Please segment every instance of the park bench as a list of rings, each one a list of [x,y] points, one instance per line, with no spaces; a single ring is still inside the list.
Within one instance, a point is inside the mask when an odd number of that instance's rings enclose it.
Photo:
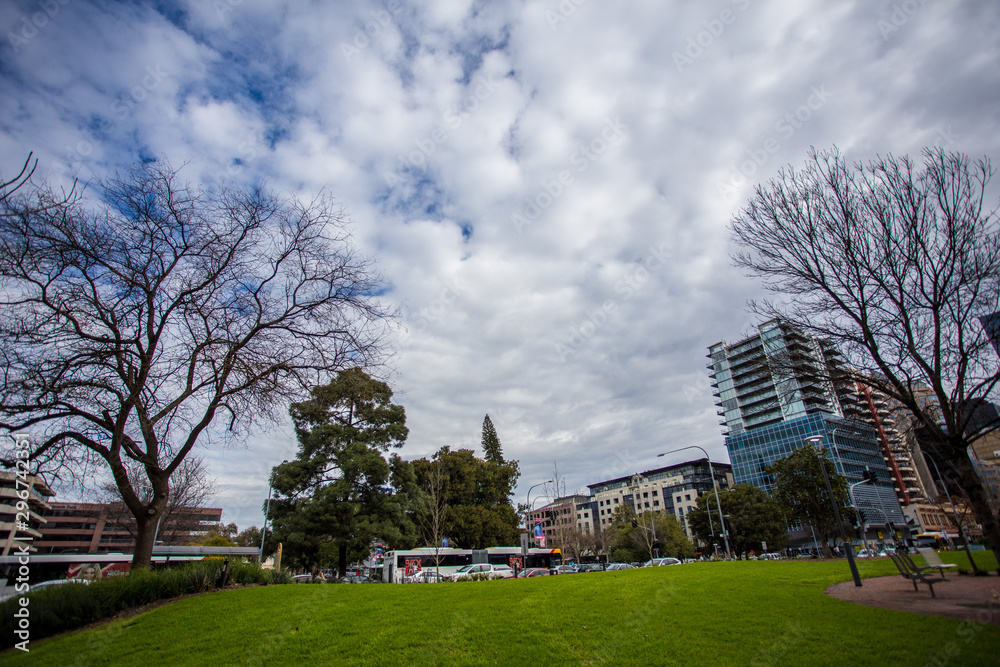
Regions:
[[[931,548],[918,548],[917,551],[923,558],[927,566],[936,570],[944,577],[946,569],[958,567],[954,564],[946,564],[942,562],[937,552]]]
[[[931,576],[928,571],[934,569],[929,567],[923,568],[916,566],[908,556],[900,554],[892,554],[890,557],[896,565],[901,575],[912,582],[916,591],[919,591],[918,582],[927,584],[931,593],[932,597],[936,597],[933,587],[933,583],[938,583],[943,581],[947,581],[943,576],[939,577]]]

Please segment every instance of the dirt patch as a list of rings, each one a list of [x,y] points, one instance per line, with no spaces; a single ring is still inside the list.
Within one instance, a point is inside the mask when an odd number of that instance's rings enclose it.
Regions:
[[[827,594],[838,599],[871,607],[904,611],[920,614],[933,615],[976,623],[982,623],[1000,626],[1000,576],[978,577],[954,575],[933,585],[936,597],[932,597],[927,584],[918,584],[918,590],[914,590],[912,582],[897,575],[864,579],[862,588],[856,587],[852,581],[838,583],[826,589]]]

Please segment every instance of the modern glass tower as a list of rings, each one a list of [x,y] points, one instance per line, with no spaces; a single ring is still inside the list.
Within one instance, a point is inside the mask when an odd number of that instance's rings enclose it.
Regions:
[[[849,384],[839,388],[830,380],[843,365],[842,355],[830,345],[811,337],[779,320],[771,320],[760,325],[756,333],[733,344],[721,342],[709,347],[709,371],[736,483],[749,483],[765,490],[771,490],[772,480],[765,470],[769,465],[807,444],[806,438],[823,435],[824,454],[851,484],[863,481],[866,468],[875,472],[879,482],[854,486],[853,503],[862,513],[867,523],[906,523],[894,490],[891,473],[885,462],[876,431],[867,424],[856,420],[857,398]]]

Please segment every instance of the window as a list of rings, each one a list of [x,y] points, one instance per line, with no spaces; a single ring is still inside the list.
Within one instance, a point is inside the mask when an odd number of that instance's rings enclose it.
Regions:
[[[659,506],[659,502],[658,500],[654,500],[653,503],[653,507],[657,507]]]
[[[614,504],[618,504],[619,503],[619,499],[617,498],[614,499]]]
[[[648,492],[644,492],[643,495],[643,497],[644,499],[649,497],[649,496]]]
[[[685,500],[690,502],[691,498],[690,494],[685,494]]]
[[[652,493],[653,497],[657,497],[658,493],[658,491],[654,490]]]

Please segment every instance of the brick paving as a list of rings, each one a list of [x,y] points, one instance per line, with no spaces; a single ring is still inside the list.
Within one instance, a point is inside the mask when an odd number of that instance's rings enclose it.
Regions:
[[[949,574],[946,581],[933,584],[936,598],[932,598],[927,585],[918,583],[919,591],[914,591],[912,583],[899,575],[864,579],[862,588],[856,587],[852,581],[838,583],[826,589],[827,594],[839,599],[872,607],[906,611],[919,614],[936,615],[971,622],[987,623],[1000,626],[1000,576],[994,575],[983,577],[963,576],[956,574]]]

